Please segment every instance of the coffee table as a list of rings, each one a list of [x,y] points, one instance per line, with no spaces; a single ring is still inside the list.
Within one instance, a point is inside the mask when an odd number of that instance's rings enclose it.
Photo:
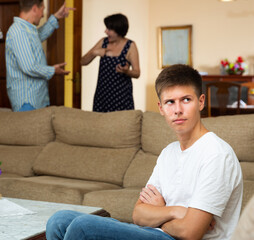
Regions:
[[[79,205],[75,205],[58,203],[39,201],[29,200],[10,198],[3,198],[15,203],[33,212],[37,213],[33,214],[18,216],[13,216],[1,217],[0,222],[0,239],[9,240],[19,240],[23,239],[30,240],[46,240],[45,233],[47,220],[56,212],[60,210],[72,210],[81,212],[89,214],[93,214],[109,218],[110,214],[101,208],[95,207],[91,207]]]

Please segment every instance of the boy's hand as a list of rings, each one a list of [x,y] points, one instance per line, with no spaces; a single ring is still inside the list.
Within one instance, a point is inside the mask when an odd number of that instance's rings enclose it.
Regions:
[[[152,185],[147,185],[147,187],[142,189],[141,193],[140,191],[140,195],[139,199],[144,203],[149,204],[156,206],[165,206],[166,204],[164,199],[158,190]]]
[[[213,218],[209,226],[208,231],[212,231],[215,227],[216,223],[215,219]]]

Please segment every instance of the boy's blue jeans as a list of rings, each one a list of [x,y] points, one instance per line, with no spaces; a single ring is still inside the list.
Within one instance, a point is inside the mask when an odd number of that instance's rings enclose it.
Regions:
[[[124,223],[112,218],[107,218],[94,215],[91,215],[73,211],[63,210],[56,213],[48,220],[46,228],[46,236],[47,240],[112,240],[175,240],[172,237],[160,230],[148,227],[141,227],[134,224]]]

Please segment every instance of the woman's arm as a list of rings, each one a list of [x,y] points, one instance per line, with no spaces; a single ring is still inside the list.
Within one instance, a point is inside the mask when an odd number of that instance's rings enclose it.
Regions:
[[[139,57],[138,51],[135,42],[132,42],[129,50],[127,54],[126,58],[131,64],[131,69],[127,63],[126,65],[122,67],[121,65],[117,65],[116,70],[118,72],[123,73],[131,77],[132,78],[139,78],[140,74]]]
[[[105,55],[106,49],[104,48],[102,48],[103,38],[101,40],[97,42],[95,46],[86,53],[81,59],[81,65],[87,65],[93,61],[93,60],[96,56],[100,56],[101,57]]]

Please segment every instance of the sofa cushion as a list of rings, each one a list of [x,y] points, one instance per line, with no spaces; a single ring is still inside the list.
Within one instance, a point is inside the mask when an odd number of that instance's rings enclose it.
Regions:
[[[57,202],[75,204],[82,204],[84,194],[91,191],[96,191],[106,189],[117,189],[121,187],[111,184],[99,182],[92,181],[88,181],[72,179],[47,176],[38,176],[36,177],[9,179],[0,179],[0,191],[4,197],[9,197],[36,200],[53,202]]]
[[[53,122],[57,140],[69,144],[99,147],[118,148],[127,148],[136,146],[140,146],[141,126],[141,122],[142,112],[138,110],[122,111],[103,113],[85,111],[63,107],[58,107]]]
[[[83,205],[89,206],[100,207],[110,213],[111,217],[112,217],[121,221],[126,222],[132,222],[132,213],[136,202],[137,202],[141,188],[137,187],[135,188],[127,188],[116,190],[108,190],[96,191],[90,192],[84,195]]]
[[[54,107],[46,108],[37,110],[25,112],[0,112],[0,144],[11,145],[32,145],[30,146],[39,145],[44,145],[53,140],[55,137],[51,122],[52,114]]]
[[[141,135],[142,149],[146,152],[147,152],[151,153],[155,155],[159,155],[163,149],[164,148],[170,143],[176,141],[177,139],[173,131],[168,125],[165,120],[163,116],[162,117],[159,113],[153,112],[146,112],[143,114],[142,127],[142,137]]]
[[[149,179],[152,173],[153,169],[156,164],[156,163],[158,156],[148,153],[144,153],[141,149],[136,155],[126,172],[124,179],[123,186],[126,187],[131,187],[135,186],[144,187]]]
[[[0,161],[2,162],[1,169],[3,173],[8,173],[17,174],[21,176],[30,176],[34,175],[33,172],[32,167],[33,163],[38,155],[42,150],[43,147],[39,146],[12,146],[0,145]]]
[[[243,187],[244,191],[243,192],[242,207],[241,209],[243,210],[250,199],[254,193],[253,188],[254,190],[254,181],[244,180],[243,183]]]
[[[8,173],[4,173],[2,172],[0,176],[0,179],[7,178],[23,178],[23,176],[16,174]]]
[[[122,185],[124,173],[125,173],[131,161],[138,150],[137,148],[121,148],[117,149],[111,148],[100,148],[80,146],[75,146],[57,142],[53,142],[48,144],[37,158],[33,168],[35,173],[41,175],[48,175],[61,176],[71,178],[99,181]]]
[[[254,161],[254,147],[250,147],[251,143],[253,146],[254,138],[254,114],[249,114],[245,115],[224,116],[207,118],[202,119],[203,123],[209,131],[212,131],[228,143],[229,143],[234,150],[240,162],[241,161]]]
[[[250,240],[254,239],[254,198],[254,194],[246,206],[246,207],[241,215],[240,219],[236,228],[231,239],[232,240]]]
[[[243,179],[248,180],[250,180],[254,181],[254,162],[240,162],[241,167],[243,175]]]

